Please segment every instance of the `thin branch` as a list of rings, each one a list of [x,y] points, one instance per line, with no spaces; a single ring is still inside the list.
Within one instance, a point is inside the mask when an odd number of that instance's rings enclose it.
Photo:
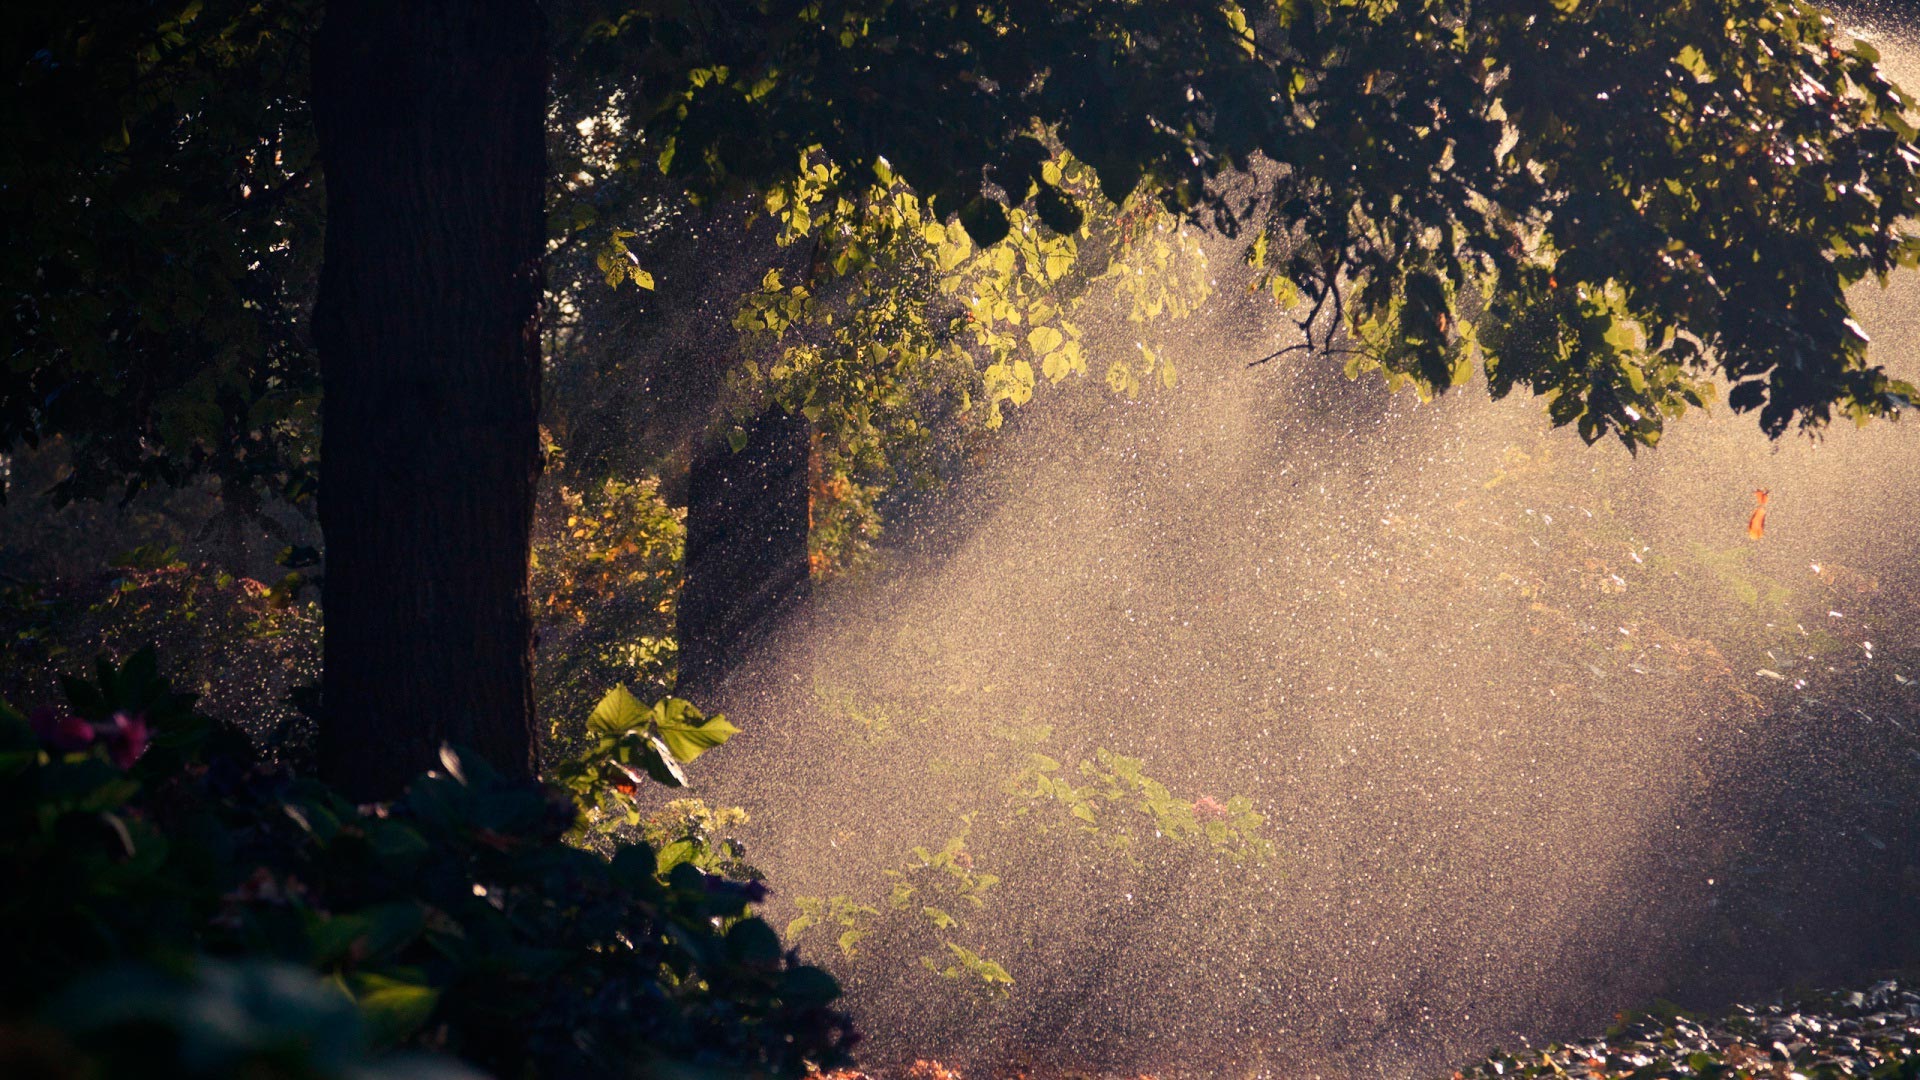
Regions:
[[[1296,343],[1248,362],[1246,366],[1250,368],[1264,364],[1295,351],[1311,351],[1311,345],[1307,343]]]

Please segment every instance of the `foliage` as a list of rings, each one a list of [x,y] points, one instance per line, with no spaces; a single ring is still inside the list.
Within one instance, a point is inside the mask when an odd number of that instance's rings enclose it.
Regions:
[[[10,5],[0,20],[0,37],[9,76],[0,92],[0,117],[11,134],[0,164],[0,314],[7,327],[8,372],[0,382],[0,450],[64,436],[73,468],[53,492],[58,499],[104,495],[211,473],[235,513],[254,509],[261,489],[300,499],[311,489],[317,371],[301,330],[319,261],[319,187],[306,99],[306,38],[318,7],[303,0],[258,4],[233,0]]]
[[[773,267],[744,299],[733,321],[748,357],[736,370],[730,389],[736,411],[747,416],[771,401],[808,417],[819,434],[824,483],[816,485],[814,563],[820,577],[859,562],[880,529],[874,500],[896,482],[927,487],[968,439],[1001,427],[1008,408],[1029,404],[1041,379],[1053,384],[1089,371],[1083,322],[1118,296],[1129,319],[1142,324],[1189,313],[1210,294],[1206,261],[1192,234],[1139,200],[1117,213],[1079,215],[1056,231],[1041,214],[1017,208],[1007,211],[1009,231],[1001,244],[977,248],[962,227],[943,225],[924,200],[880,163],[874,182],[859,190],[814,153],[792,181],[771,188],[762,201],[781,247],[807,246],[804,274],[795,281]],[[1116,392],[1137,398],[1144,377],[1172,388],[1176,374],[1159,349],[1141,342],[1139,360],[1113,359],[1105,381]],[[1082,195],[1092,192],[1092,172],[1072,158],[1057,154],[1040,166],[1051,184]]]
[[[1100,748],[1075,769],[1088,783],[1077,786],[1061,774],[1061,763],[1038,749],[1053,735],[1049,724],[1000,728],[999,737],[1015,745],[1020,768],[999,780],[1001,804],[959,813],[956,831],[935,846],[913,846],[899,862],[882,870],[882,882],[844,892],[795,897],[798,915],[787,924],[786,936],[798,942],[812,933],[831,934],[851,980],[879,978],[883,966],[915,963],[947,985],[995,1001],[1016,991],[1016,971],[989,954],[1020,941],[1020,927],[1061,902],[1054,875],[1075,867],[1077,889],[1116,895],[1142,887],[1121,882],[1165,880],[1173,868],[1223,877],[1256,873],[1273,859],[1273,845],[1260,834],[1265,820],[1245,797],[1182,799],[1144,772],[1145,762]]]
[[[1518,1053],[1495,1050],[1484,1060],[1452,1075],[1461,1080],[1503,1077],[1529,1078],[1580,1075],[1628,1075],[1656,1080],[1744,1080],[1766,1076],[1796,1075],[1821,1080],[1858,1076],[1903,1080],[1920,1070],[1920,1032],[1913,1023],[1920,996],[1888,980],[1857,992],[1817,993],[1789,1005],[1735,1006],[1719,1017],[1690,1014],[1664,1001],[1626,1017],[1603,1037],[1579,1039]]]
[[[1144,761],[1099,748],[1094,759],[1079,762],[1078,773],[1089,782],[1078,787],[1062,775],[1059,761],[1038,752],[1029,754],[1027,768],[1008,784],[1015,795],[1029,802],[1014,813],[1025,816],[1050,803],[1073,819],[1070,827],[1138,866],[1140,862],[1135,852],[1142,841],[1194,846],[1233,864],[1261,864],[1272,854],[1271,845],[1257,834],[1264,820],[1246,796],[1234,796],[1223,804],[1207,796],[1188,801],[1172,796],[1165,785],[1143,774]],[[1061,826],[1037,822],[1035,827],[1042,831]]]
[[[192,713],[189,698],[168,690],[149,651],[117,667],[102,660],[94,681],[68,680],[69,712],[45,706],[29,718],[9,709],[0,714],[4,875],[39,887],[6,892],[0,912],[37,932],[22,938],[0,981],[0,1008],[12,1019],[42,1010],[86,972],[128,961],[171,966],[192,953],[280,961],[318,973],[356,1003],[376,1046],[444,1050],[501,1076],[656,1075],[674,1061],[731,1071],[789,1074],[839,1058],[850,1036],[845,1020],[827,1008],[838,990],[829,976],[800,964],[750,908],[765,890],[724,881],[683,862],[663,874],[651,846],[616,844],[610,857],[562,844],[577,811],[560,791],[502,779],[480,761],[444,749],[441,769],[420,778],[394,804],[355,806],[321,785],[254,761],[243,738]],[[699,724],[675,739],[702,739]]]
[[[737,881],[759,881],[764,875],[747,860],[744,845],[734,834],[735,830],[749,821],[748,811],[736,806],[709,807],[703,800],[695,798],[673,799],[663,807],[642,819],[638,825],[642,837],[656,852],[663,873],[685,861],[706,873]]]
[[[841,454],[823,448],[818,455],[820,475],[810,484],[808,542],[810,575],[817,582],[839,574],[859,571],[873,562],[875,546],[883,531],[880,501],[889,486],[883,483],[863,483],[856,479],[854,470],[840,463]]]
[[[532,566],[538,615],[547,620],[569,619],[584,625],[589,619],[589,609],[610,594],[638,595],[638,603],[659,615],[671,615],[674,592],[670,567],[678,562],[684,548],[684,510],[670,507],[659,496],[658,482],[651,478],[631,480],[607,479],[588,494],[561,485],[556,492],[558,516],[549,538],[536,547]]]
[[[319,611],[310,570],[286,567],[308,565],[310,552],[284,551],[280,577],[267,581],[231,574],[212,565],[186,561],[177,547],[144,545],[117,556],[106,572],[58,580],[47,586],[24,582],[11,586],[12,600],[0,609],[0,624],[7,636],[0,646],[0,695],[16,699],[43,698],[57,687],[52,673],[75,657],[97,652],[125,655],[150,642],[168,654],[175,679],[195,688],[201,712],[242,729],[276,756],[301,761],[311,738],[311,721],[304,708],[319,671]]]
[[[0,1028],[0,1071],[22,1077],[142,1076],[164,1080],[235,1077],[263,1080],[479,1080],[481,1075],[448,1058],[417,1054],[373,1056],[367,1047],[366,1026],[352,998],[302,966],[262,960],[232,962],[198,958],[181,970],[150,965],[115,967],[81,980],[47,1008],[45,1021]]]
[[[1916,262],[1920,246],[1905,224],[1920,206],[1920,136],[1909,117],[1913,102],[1881,73],[1871,46],[1841,40],[1831,16],[1800,0],[1687,0],[1650,15],[1634,2],[1314,0],[1257,10],[1163,0],[1123,5],[1022,0],[955,6],[892,0],[752,8],[691,28],[676,10],[616,6],[595,29],[605,53],[626,59],[636,155],[706,198],[746,185],[774,191],[794,177],[794,152],[816,147],[855,191],[872,175],[897,176],[981,247],[1004,240],[1020,207],[1066,225],[1083,204],[1044,172],[1049,140],[1090,166],[1110,203],[1142,188],[1167,207],[1231,232],[1257,213],[1261,227],[1249,255],[1299,307],[1308,348],[1333,348],[1345,332],[1361,362],[1436,393],[1483,366],[1496,396],[1523,385],[1546,397],[1552,420],[1635,446],[1656,442],[1665,419],[1702,403],[1713,376],[1732,382],[1731,407],[1756,411],[1766,432],[1897,414],[1916,393],[1868,362],[1844,289]],[[1251,172],[1268,190],[1252,203],[1220,178]],[[924,137],[929,116],[940,117],[939,138]]]
[[[1348,348],[1361,368],[1437,393],[1481,367],[1499,394],[1521,385],[1547,396],[1554,420],[1639,445],[1655,441],[1666,418],[1703,403],[1717,374],[1768,431],[1899,412],[1911,390],[1868,365],[1842,289],[1913,261],[1916,141],[1907,99],[1879,73],[1871,47],[1841,40],[1830,18],[1798,0],[1688,0],[1648,17],[1626,0],[1319,1],[1253,9],[1162,0],[1120,6],[1017,0],[953,7],[910,0],[851,0],[713,11],[611,1],[557,6],[553,214],[556,259],[576,254],[597,279],[643,280],[639,257],[692,234],[678,192],[710,202],[747,187],[777,200],[795,235],[825,241],[802,275],[859,276],[899,240],[955,225],[972,246],[1080,244],[1148,201],[1230,233],[1254,224],[1248,257],[1320,348]],[[0,102],[18,136],[2,161],[10,370],[0,390],[0,445],[65,436],[76,456],[58,495],[100,494],[212,471],[237,511],[253,508],[257,486],[299,497],[310,489],[315,373],[300,325],[320,251],[304,45],[317,11],[302,0],[261,5],[180,0],[70,10],[42,3],[10,6],[3,29],[15,79]],[[889,444],[910,445],[915,394],[961,390],[987,420],[1075,358],[1043,342],[988,346],[975,372],[893,372],[887,348],[799,379],[786,397],[817,395],[851,437],[891,408]],[[905,192],[919,201],[913,225],[888,237],[834,211],[843,196],[864,213]],[[850,481],[878,483],[855,438],[835,436]],[[1126,393],[1152,375],[1128,357],[1098,373]],[[911,305],[938,302],[925,274],[896,267]],[[587,296],[563,282],[556,307],[564,322]],[[1149,270],[1122,280],[1158,289],[1166,278]]]
[[[557,782],[571,792],[581,808],[580,835],[607,834],[621,827],[640,827],[643,817],[636,795],[648,780],[672,788],[685,788],[688,782],[681,766],[692,762],[709,749],[723,744],[739,730],[720,715],[708,717],[688,701],[668,696],[646,707],[624,687],[616,687],[604,696],[586,723],[586,746],[580,755],[562,761],[553,773]]]
[[[610,684],[638,683],[663,688],[672,685],[677,652],[673,636],[685,539],[684,510],[668,506],[653,478],[629,479],[612,477],[576,491],[562,479],[544,492],[536,526],[531,585],[540,644],[540,705],[549,722],[548,740],[554,755],[565,756],[573,747],[561,718],[577,717],[592,707],[600,690]]]

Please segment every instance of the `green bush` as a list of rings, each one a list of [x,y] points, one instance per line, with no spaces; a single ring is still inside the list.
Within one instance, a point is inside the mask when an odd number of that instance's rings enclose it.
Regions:
[[[244,736],[193,713],[190,698],[169,691],[148,651],[117,667],[102,661],[93,681],[67,680],[68,709],[39,708],[30,717],[0,705],[0,879],[29,884],[0,894],[0,918],[20,929],[0,976],[0,1024],[81,1034],[55,1006],[84,975],[131,962],[176,979],[206,979],[207,958],[295,964],[355,1004],[372,1048],[444,1051],[503,1078],[681,1075],[686,1067],[726,1075],[794,1075],[841,1060],[853,1036],[846,1018],[830,1008],[839,990],[830,976],[800,962],[750,909],[766,892],[757,882],[732,882],[681,862],[666,873],[646,843],[611,843],[607,854],[563,843],[579,814],[572,798],[558,789],[509,780],[451,749],[394,804],[355,806],[324,786],[258,760]]]
[[[422,1053],[372,1055],[363,1018],[353,999],[302,966],[256,959],[232,963],[203,958],[186,968],[171,971],[150,964],[113,967],[84,978],[60,996],[46,1012],[56,1022],[0,1027],[0,1074],[12,1080],[94,1080],[105,1076],[157,1080],[485,1080],[481,1074],[447,1056]]]

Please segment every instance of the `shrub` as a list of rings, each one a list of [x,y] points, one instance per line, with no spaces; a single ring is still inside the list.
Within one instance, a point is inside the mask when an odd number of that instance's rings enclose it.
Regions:
[[[238,1076],[250,1080],[484,1080],[482,1075],[447,1056],[422,1053],[371,1055],[364,1023],[354,1000],[304,967],[259,959],[233,963],[203,958],[176,971],[145,964],[110,968],[83,979],[60,996],[47,1012],[56,1022],[0,1027],[0,1074],[15,1080],[94,1080],[101,1077],[139,1077],[143,1080],[215,1080]]]
[[[30,717],[0,705],[0,878],[34,884],[0,896],[0,919],[25,928],[0,976],[0,1017],[12,1024],[42,1014],[84,974],[129,961],[187,973],[195,956],[291,964],[314,973],[356,1003],[374,1048],[448,1052],[501,1077],[652,1076],[685,1064],[740,1075],[793,1075],[838,1061],[853,1038],[848,1021],[830,1008],[839,988],[825,972],[800,964],[752,909],[765,887],[711,876],[688,862],[663,873],[651,846],[611,842],[604,854],[562,842],[578,818],[574,800],[561,790],[502,778],[480,761],[445,748],[441,769],[425,774],[393,804],[356,806],[324,786],[258,760],[241,734],[200,716],[158,676],[151,651],[116,666],[102,661],[93,680],[67,679],[67,709],[41,708]]]
[[[608,684],[634,684],[664,689],[672,684],[677,661],[674,633],[685,538],[684,510],[668,506],[652,477],[629,480],[616,477],[592,483],[579,492],[560,482],[543,489],[530,580],[540,653],[537,671],[541,715],[558,719],[578,718]],[[572,732],[556,721],[547,732],[547,745],[561,757],[574,751]]]
[[[0,588],[0,698],[41,701],[57,691],[56,671],[97,652],[130,655],[143,643],[159,646],[178,682],[198,694],[196,710],[245,730],[268,753],[296,764],[309,757],[313,723],[299,705],[319,678],[320,620],[312,549],[288,548],[281,555],[281,570],[266,581],[232,574],[206,562],[189,562],[176,547],[145,545],[117,555],[105,572],[67,576],[42,585],[21,581]]]

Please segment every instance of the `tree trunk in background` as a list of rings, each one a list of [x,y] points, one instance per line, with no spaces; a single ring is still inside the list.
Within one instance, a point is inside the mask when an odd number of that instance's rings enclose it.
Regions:
[[[544,224],[546,58],[544,18],[536,0],[331,0],[313,48],[314,109],[327,186],[326,240],[314,329],[324,376],[320,519],[326,543],[320,774],[357,799],[391,799],[418,772],[433,765],[442,740],[471,749],[505,773],[530,776],[534,767],[528,560],[538,456],[539,336]]]
[[[789,415],[775,406],[750,425],[746,444],[736,453],[724,443],[704,447],[694,458],[689,483],[683,587],[679,603],[679,673],[675,692],[684,697],[710,687],[727,672],[760,631],[807,594],[810,582],[808,556],[810,462],[812,454],[811,426],[803,416]]]

